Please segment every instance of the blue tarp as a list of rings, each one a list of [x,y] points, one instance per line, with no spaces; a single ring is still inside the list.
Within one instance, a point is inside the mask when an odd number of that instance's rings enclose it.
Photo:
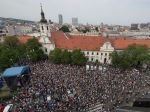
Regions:
[[[25,72],[29,70],[29,67],[27,66],[22,66],[20,67],[15,67],[9,68],[5,70],[2,76],[5,77],[10,77],[19,76],[23,74]]]

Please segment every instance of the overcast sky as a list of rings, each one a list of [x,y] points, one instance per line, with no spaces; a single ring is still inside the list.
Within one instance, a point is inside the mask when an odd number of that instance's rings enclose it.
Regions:
[[[63,16],[64,22],[72,23],[71,22],[71,18],[74,17],[78,17],[79,21],[79,23],[84,23],[84,24],[88,23],[95,24],[99,24],[102,22],[106,24],[115,24],[128,25],[131,23],[137,23],[150,22],[150,0],[0,0],[0,16],[3,17],[11,17],[23,19],[39,21],[40,19],[40,3],[44,4],[43,5],[43,9],[45,13],[47,19],[51,19],[53,21],[57,22],[58,20],[58,14],[62,14]]]

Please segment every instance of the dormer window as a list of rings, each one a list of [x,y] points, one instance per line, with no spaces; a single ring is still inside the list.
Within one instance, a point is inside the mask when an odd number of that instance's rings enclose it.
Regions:
[[[106,49],[108,49],[109,43],[106,43]]]

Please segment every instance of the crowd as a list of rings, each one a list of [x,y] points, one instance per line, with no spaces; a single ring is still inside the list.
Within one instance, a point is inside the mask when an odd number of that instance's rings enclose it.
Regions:
[[[29,65],[32,73],[30,79],[30,84],[18,90],[18,94],[10,101],[16,106],[16,112],[83,112],[98,103],[103,105],[101,112],[115,112],[115,108],[121,104],[125,101],[127,102],[132,97],[134,97],[141,92],[141,90],[150,86],[150,77],[135,69],[132,69],[123,71],[118,68],[114,68],[110,66],[107,66],[105,71],[96,70],[90,71],[86,71],[85,66],[63,65],[58,65],[50,63],[47,61],[43,61],[33,64]]]

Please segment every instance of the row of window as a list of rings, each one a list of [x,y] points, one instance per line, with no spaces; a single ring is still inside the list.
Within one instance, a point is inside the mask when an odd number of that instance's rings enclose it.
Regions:
[[[42,25],[42,30],[44,30],[44,27]],[[48,26],[47,25],[47,30],[49,30]]]
[[[101,57],[103,55],[107,56],[107,55],[111,56],[111,53],[101,53]],[[89,55],[89,52],[87,52],[87,55]],[[92,52],[92,55],[94,55],[94,52]],[[96,54],[99,55],[98,51]]]

